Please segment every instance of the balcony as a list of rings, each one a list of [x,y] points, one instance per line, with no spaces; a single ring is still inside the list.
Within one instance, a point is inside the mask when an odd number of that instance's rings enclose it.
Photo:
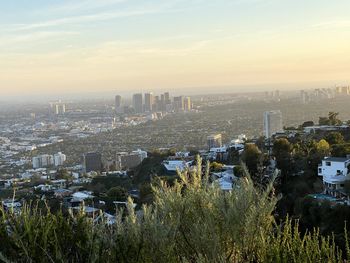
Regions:
[[[337,175],[333,176],[324,176],[323,179],[324,182],[334,184],[344,183],[346,181],[350,180],[350,175],[345,175],[347,176],[341,175]]]

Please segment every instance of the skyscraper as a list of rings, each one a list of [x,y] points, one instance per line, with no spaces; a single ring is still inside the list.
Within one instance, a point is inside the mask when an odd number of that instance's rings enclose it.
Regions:
[[[115,96],[115,109],[116,113],[122,113],[122,97],[120,95],[116,95],[118,96]]]
[[[179,97],[174,97],[174,107],[175,111],[180,112],[178,111],[183,111],[184,109],[184,100],[183,96],[177,96]]]
[[[145,93],[145,109],[144,107],[145,112],[152,112],[153,108],[154,101],[153,94],[154,93]]]
[[[50,104],[52,111],[55,115],[64,115],[66,111],[66,107],[65,103],[64,103],[60,100],[56,102],[51,102]]]
[[[270,111],[264,112],[264,134],[266,138],[270,138],[271,136],[277,132],[283,131],[282,116],[282,114],[280,110],[276,110],[274,111]]]
[[[133,95],[133,106],[135,113],[142,113],[143,111],[143,103],[142,94],[140,93],[138,93]]]
[[[115,108],[120,108],[122,104],[122,97],[120,95],[116,95],[115,98]]]
[[[184,110],[187,111],[191,111],[192,107],[191,101],[190,97],[185,97],[184,100]]]
[[[170,95],[169,92],[165,92],[164,94],[165,102],[166,104],[170,104],[171,103],[170,99]]]

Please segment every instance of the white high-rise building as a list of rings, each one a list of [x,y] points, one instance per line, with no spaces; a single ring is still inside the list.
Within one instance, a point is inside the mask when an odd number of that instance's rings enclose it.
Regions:
[[[270,111],[264,112],[264,134],[266,138],[270,138],[275,133],[283,131],[282,116],[282,114],[280,110],[276,110],[274,111]]]
[[[59,152],[53,156],[54,164],[57,168],[57,166],[62,166],[66,160],[66,155],[61,153],[62,152]]]
[[[44,154],[39,156],[33,157],[32,162],[34,170],[35,169],[42,168],[46,168],[54,164],[53,157],[54,156],[50,155]]]

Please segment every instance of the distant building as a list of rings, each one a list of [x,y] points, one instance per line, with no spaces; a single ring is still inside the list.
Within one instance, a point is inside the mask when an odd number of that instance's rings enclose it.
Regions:
[[[54,163],[53,157],[52,155],[44,154],[45,155],[40,155],[32,158],[32,164],[34,169],[42,168],[46,168],[53,165]]]
[[[183,96],[177,96],[179,97],[174,97],[174,108],[176,112],[179,112],[184,111],[184,100]]]
[[[66,107],[65,103],[64,103],[60,100],[56,102],[51,102],[50,105],[52,112],[56,115],[64,115],[66,111]]]
[[[350,156],[342,158],[334,157],[325,157],[322,162],[318,167],[318,175],[323,177],[324,192],[335,197],[342,197],[348,195],[344,191],[344,186],[345,182],[350,180]]]
[[[178,172],[176,171],[182,172],[187,169],[189,169],[193,162],[194,161],[189,161],[187,162],[183,160],[166,160],[162,162],[162,164],[164,167],[167,174],[174,175]]]
[[[222,135],[220,134],[213,134],[215,135],[211,135],[207,137],[207,143],[209,150],[213,148],[221,148],[222,146]]]
[[[147,151],[137,150],[129,153],[127,152],[121,152],[116,154],[116,169],[119,170],[126,170],[135,168],[142,163],[142,162],[146,157],[147,159]]]
[[[282,116],[281,111],[277,110],[275,111],[270,111],[264,112],[264,134],[266,138],[270,138],[275,133],[283,131]]]
[[[136,94],[134,94],[133,97],[133,106],[135,113],[142,113],[143,111],[143,101],[142,94],[140,93]]]
[[[153,106],[154,102],[153,93],[145,93],[145,106],[144,108],[145,112],[151,112],[153,110]]]
[[[53,156],[54,164],[57,168],[57,166],[62,166],[66,160],[66,155],[61,153],[62,152],[59,152]]]
[[[170,93],[169,92],[165,92],[164,95],[164,97],[166,104],[170,104],[171,102],[170,97]]]
[[[303,90],[300,91],[300,95],[301,103],[303,104],[307,104],[310,100],[309,94],[305,91]]]
[[[92,152],[91,152],[83,155],[82,160],[83,171],[87,173],[94,171],[97,172],[101,172],[102,168],[102,157],[100,153]]]
[[[340,95],[350,95],[350,86],[340,86],[336,87],[336,93]]]
[[[116,95],[118,96],[115,96],[115,109],[116,113],[123,113],[122,102],[122,97],[120,95]]]
[[[191,99],[190,97],[185,97],[184,100],[184,110],[187,111],[191,111],[192,108]]]

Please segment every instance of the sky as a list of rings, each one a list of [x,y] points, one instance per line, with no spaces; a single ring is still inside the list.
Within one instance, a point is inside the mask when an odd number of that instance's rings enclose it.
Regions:
[[[69,94],[83,94],[110,91],[117,93],[136,91],[179,90],[206,93],[228,89],[233,92],[241,92],[249,88],[270,87],[292,87],[296,89],[309,85],[323,87],[348,84],[350,80],[350,0],[159,0],[2,0],[0,4],[0,98]]]

